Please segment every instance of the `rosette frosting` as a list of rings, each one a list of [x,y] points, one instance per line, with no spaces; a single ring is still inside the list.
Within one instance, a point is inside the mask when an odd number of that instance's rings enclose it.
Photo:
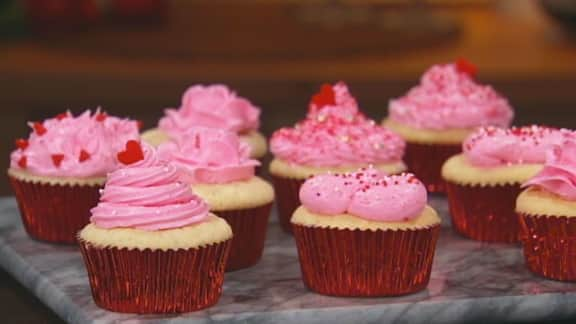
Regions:
[[[141,147],[137,141],[128,141],[124,151],[118,153],[118,160],[124,165],[109,175],[98,205],[92,209],[91,222],[101,228],[131,228],[152,231],[177,228],[200,222],[206,219],[209,214],[209,209],[206,203],[197,196],[192,193],[190,186],[181,181],[181,175],[177,167],[168,163],[159,160],[153,148],[146,146]]]
[[[173,163],[184,170],[188,181],[192,183],[225,183],[250,179],[254,176],[256,166],[261,164],[256,160],[250,159],[250,147],[245,143],[241,142],[235,133],[221,129],[202,127],[193,127],[185,134],[171,141],[161,144],[158,149],[159,157]]]
[[[572,201],[576,200],[576,141],[569,141],[561,146],[556,146],[549,151],[547,155],[546,162],[543,169],[532,178],[525,183],[524,186],[534,186],[542,188],[547,191],[555,194],[561,197]]]
[[[565,129],[557,129],[533,125],[524,127],[514,127],[506,129],[491,127],[480,128],[466,139],[463,144],[463,151],[466,158],[473,165],[484,167],[490,167],[519,164],[544,164],[546,157],[546,152],[556,145],[561,145],[569,140],[574,138],[575,132]]]
[[[341,82],[334,85],[324,85],[319,93],[314,96],[309,106],[309,111],[306,119],[292,128],[282,128],[274,133],[271,140],[271,150],[277,158],[296,164],[314,166],[331,166],[386,163],[400,161],[404,153],[405,143],[401,137],[389,130],[376,124],[373,120],[368,119],[360,112],[356,101],[350,94],[346,85]]]
[[[225,129],[237,133],[243,133],[259,129],[259,121],[260,109],[244,98],[238,96],[225,85],[211,85],[209,86],[197,85],[188,88],[185,92],[182,98],[180,109],[165,109],[165,116],[159,121],[159,128],[171,137],[176,137],[186,132],[192,127],[199,126],[219,128]]]
[[[389,118],[400,123],[416,128],[438,130],[456,128],[472,128],[482,126],[491,126],[508,127],[513,117],[513,110],[506,99],[497,93],[491,86],[478,84],[473,78],[476,69],[463,59],[454,64],[436,65],[428,69],[421,78],[420,84],[413,88],[404,96],[390,101],[389,106]]]
[[[11,153],[11,168],[22,169],[37,175],[79,177],[102,176],[115,168],[115,155],[127,141],[139,138],[138,122],[127,119],[122,119],[108,115],[98,110],[93,114],[88,110],[75,118],[71,113],[66,112],[43,122],[28,123],[33,130],[28,139],[18,139],[16,143],[17,149]]]
[[[411,174],[405,174],[387,176],[373,168],[366,168],[353,173],[333,174],[324,174],[315,176],[305,181],[300,190],[300,200],[307,209],[313,212],[324,215],[336,215],[345,213],[369,220],[382,221],[406,221],[416,218],[424,209],[427,203],[427,193],[423,184]]]

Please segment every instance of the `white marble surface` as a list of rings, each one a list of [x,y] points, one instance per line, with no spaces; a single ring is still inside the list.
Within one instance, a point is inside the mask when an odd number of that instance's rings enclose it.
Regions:
[[[14,200],[10,198],[0,198],[0,264],[64,319],[72,323],[159,323],[213,323],[234,322],[283,323],[293,322],[310,323],[461,323],[473,321],[536,321],[544,319],[557,319],[576,318],[576,284],[556,282],[538,278],[525,269],[519,247],[512,245],[488,245],[466,240],[453,233],[446,222],[441,234],[431,280],[427,290],[408,296],[392,298],[337,298],[318,295],[306,290],[301,281],[294,243],[291,237],[281,232],[277,224],[272,222],[263,260],[255,267],[227,274],[222,297],[217,305],[205,311],[169,316],[143,316],[113,313],[98,308],[93,302],[81,257],[76,248],[45,244],[28,239],[22,228]],[[437,198],[433,203],[445,215],[445,203]]]

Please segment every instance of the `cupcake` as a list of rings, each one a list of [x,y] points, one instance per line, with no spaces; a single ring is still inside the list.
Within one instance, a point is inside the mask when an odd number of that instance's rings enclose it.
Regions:
[[[449,206],[454,228],[463,235],[476,240],[491,242],[513,243],[518,241],[518,218],[514,210],[516,199],[521,190],[521,185],[541,170],[545,161],[547,151],[555,145],[560,145],[574,136],[573,132],[563,129],[555,129],[536,126],[528,126],[519,128],[502,129],[491,127],[481,128],[466,139],[463,145],[463,153],[450,158],[442,167],[442,177],[446,181]]]
[[[267,146],[265,137],[258,130],[259,124],[260,109],[244,98],[240,97],[224,85],[197,85],[188,88],[183,95],[180,109],[165,109],[165,116],[161,118],[156,128],[145,131],[142,135],[142,139],[152,145],[157,146],[171,138],[179,137],[193,127],[199,126],[224,129],[238,134],[242,142],[247,143],[251,149],[250,154],[252,158],[261,159],[266,154]]]
[[[225,264],[227,259],[232,235],[229,225],[222,219],[210,213],[207,204],[192,192],[188,184],[183,182],[178,168],[171,164],[160,161],[152,148],[148,146],[141,147],[138,141],[128,141],[124,151],[118,153],[118,159],[122,166],[109,174],[99,204],[91,210],[90,224],[83,228],[78,235],[81,250],[86,266],[94,300],[98,306],[112,311],[131,313],[177,313],[193,311],[209,307],[217,302],[221,294]]]
[[[407,294],[425,289],[429,281],[434,253],[440,227],[440,219],[437,214],[427,203],[427,193],[423,184],[411,174],[386,176],[375,169],[362,169],[353,173],[317,175],[305,181],[300,190],[301,206],[296,210],[291,220],[300,262],[303,280],[308,288],[321,294],[337,296],[390,296]]]
[[[475,80],[476,67],[464,60],[458,60],[455,64],[436,65],[430,68],[422,77],[419,85],[413,88],[405,96],[389,101],[389,117],[382,123],[402,136],[407,142],[405,161],[409,170],[424,182],[430,192],[445,192],[445,185],[441,176],[441,167],[448,158],[461,152],[461,144],[477,127],[486,126],[509,127],[513,117],[513,111],[507,100],[497,93],[491,86],[478,84]]]
[[[532,272],[547,278],[566,281],[576,281],[576,217],[576,142],[570,141],[560,146],[556,147],[549,151],[546,163],[542,170],[523,185],[528,188],[519,195],[516,205],[516,210],[520,218],[521,240],[527,266]]]
[[[104,183],[106,174],[115,167],[115,154],[127,140],[139,138],[139,134],[137,122],[110,116],[98,110],[93,114],[87,111],[76,117],[67,112],[41,122],[29,122],[32,131],[28,138],[16,140],[16,148],[10,155],[10,167],[7,173],[17,201],[24,226],[28,234],[34,239],[56,243],[76,243],[76,233],[89,222],[90,210],[98,202],[99,192]]]
[[[323,85],[320,92],[312,98],[306,119],[300,122],[293,128],[282,128],[273,134],[270,145],[274,158],[269,168],[276,193],[280,223],[286,231],[290,231],[290,218],[295,209],[300,205],[298,194],[301,184],[310,176],[327,172],[346,172],[370,165],[387,173],[395,174],[406,170],[402,160],[405,144],[401,137],[367,118],[360,112],[356,101],[350,94],[346,85],[341,82],[334,85]]]
[[[194,192],[207,202],[212,212],[225,219],[230,225],[234,234],[231,246],[230,256],[227,266],[227,270],[235,270],[245,268],[253,265],[259,261],[262,255],[269,217],[274,196],[273,187],[255,174],[255,168],[260,163],[256,160],[250,159],[249,155],[250,149],[246,143],[240,141],[235,133],[222,129],[199,127],[195,127],[190,129],[186,135],[160,145],[158,149],[159,158],[170,161],[182,170],[186,181],[191,185]]]

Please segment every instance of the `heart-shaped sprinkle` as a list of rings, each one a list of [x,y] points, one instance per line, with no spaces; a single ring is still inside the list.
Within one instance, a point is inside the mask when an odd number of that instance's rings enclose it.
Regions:
[[[62,120],[70,116],[69,115],[67,112],[64,112],[59,114],[56,117],[57,120]]]
[[[472,63],[465,59],[461,58],[456,61],[456,68],[459,72],[464,73],[468,75],[472,78],[476,76],[478,68]]]
[[[45,134],[47,131],[47,130],[42,123],[38,122],[34,122],[32,126],[37,135],[41,136]]]
[[[108,116],[106,112],[102,112],[98,113],[95,117],[95,120],[101,122],[103,122]]]
[[[27,158],[26,156],[22,156],[18,161],[18,166],[23,169],[27,167]]]
[[[64,158],[64,154],[52,154],[51,156],[53,163],[56,167],[60,167],[61,164]]]
[[[91,156],[87,151],[83,150],[81,150],[79,156],[79,162],[83,162],[89,159]]]
[[[29,144],[28,140],[20,138],[18,139],[16,139],[15,143],[18,148],[22,150],[25,150],[29,145]]]
[[[312,101],[312,103],[316,105],[317,109],[325,106],[334,105],[336,104],[335,97],[335,93],[331,84],[325,84],[321,86],[321,91],[313,96]]]
[[[118,153],[117,157],[120,162],[127,165],[137,162],[144,159],[144,155],[141,146],[139,142],[135,140],[131,140],[126,143],[125,150]]]

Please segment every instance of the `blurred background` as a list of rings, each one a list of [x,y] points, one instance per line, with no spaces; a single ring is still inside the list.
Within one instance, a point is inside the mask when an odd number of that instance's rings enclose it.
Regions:
[[[226,83],[263,109],[263,132],[268,135],[278,127],[292,124],[303,116],[310,97],[324,82],[347,81],[365,113],[379,120],[386,114],[388,100],[402,94],[417,82],[423,71],[432,64],[449,62],[461,57],[474,62],[479,68],[478,80],[492,85],[510,99],[517,112],[516,124],[537,123],[574,128],[576,118],[576,1],[572,0],[291,0],[209,0],[0,0],[0,128],[3,134],[0,144],[0,166],[5,170],[14,139],[27,135],[26,121],[43,119],[68,109],[74,112],[101,106],[110,113],[142,120],[146,128],[154,126],[166,107],[177,107],[184,88],[195,83]],[[25,321],[59,321],[5,276],[0,276],[0,299],[10,301],[12,307],[5,307],[6,316]],[[6,181],[1,181],[0,195],[11,194]]]

